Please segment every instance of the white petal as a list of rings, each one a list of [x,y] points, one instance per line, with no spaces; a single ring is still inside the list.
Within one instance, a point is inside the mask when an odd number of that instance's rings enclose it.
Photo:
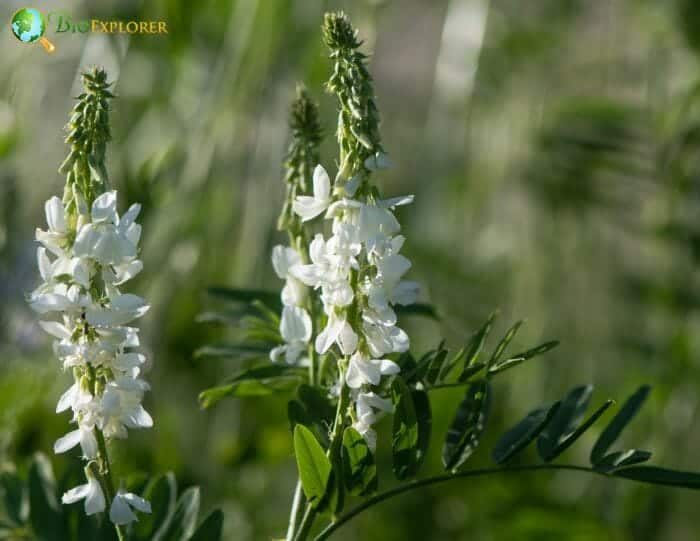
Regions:
[[[358,336],[354,331],[349,323],[345,322],[345,323],[339,335],[338,339],[338,343],[342,353],[345,355],[352,355],[355,351],[357,347],[358,341]]]
[[[96,478],[90,477],[89,482],[89,487],[90,487],[85,499],[85,512],[87,516],[104,511],[105,507],[105,499],[100,485]]]
[[[386,359],[378,360],[379,364],[379,368],[381,375],[392,375],[397,374],[401,371],[399,365],[392,361]]]
[[[91,213],[92,218],[94,222],[106,221],[110,223],[115,223],[117,218],[116,209],[116,204],[117,194],[115,190],[112,190],[97,197],[93,203]]]
[[[71,335],[70,331],[66,327],[60,323],[53,321],[38,321],[39,325],[41,326],[43,330],[55,337],[61,339],[70,339]]]
[[[80,391],[78,382],[76,382],[63,394],[59,400],[56,409],[56,413],[60,413],[72,407],[78,396]]]
[[[84,458],[91,459],[96,458],[98,448],[97,441],[92,428],[83,428],[80,430],[81,434],[81,438],[80,443]]]
[[[84,498],[87,496],[90,490],[90,484],[83,484],[85,485],[80,485],[73,488],[64,493],[62,497],[62,504],[71,504]]]
[[[81,440],[81,431],[82,430],[78,429],[71,432],[60,438],[55,442],[54,447],[54,453],[59,454],[66,452],[73,448],[79,444]]]
[[[64,233],[67,231],[67,227],[65,217],[65,210],[61,201],[58,197],[54,196],[45,202],[45,210],[47,223],[51,231],[60,233]]]
[[[309,314],[304,309],[299,307],[285,306],[283,310],[280,325],[280,333],[285,342],[290,342],[297,341],[308,342],[311,336],[312,324]]]
[[[131,506],[141,512],[146,513],[151,513],[151,504],[146,500],[132,493],[126,493],[122,496]]]
[[[149,413],[139,404],[130,414],[127,419],[125,423],[128,426],[132,428],[149,428],[153,426],[153,420]]]
[[[323,201],[327,201],[330,197],[330,179],[325,169],[321,165],[317,165],[313,174],[314,198]]]
[[[51,263],[46,253],[46,248],[40,246],[37,250],[37,260],[38,266],[42,279],[46,282],[50,281],[52,276],[52,268]]]
[[[137,520],[137,518],[128,504],[121,494],[116,494],[110,507],[110,519],[114,524],[121,525],[128,524]]]
[[[133,224],[141,210],[141,205],[137,203],[133,203],[129,208],[122,216],[119,220],[119,229],[122,234],[125,234],[132,224]]]
[[[358,367],[357,363],[351,360],[348,367],[347,371],[345,375],[345,380],[348,387],[352,389],[359,389],[364,383],[364,378]]]
[[[315,341],[315,348],[318,353],[323,354],[327,352],[328,350],[336,341],[345,324],[345,320],[337,319],[333,316],[331,316],[325,329],[320,333],[318,335]]]
[[[303,222],[310,220],[314,218],[326,210],[328,204],[328,200],[319,200],[309,196],[297,196],[292,206],[295,213],[301,217]]]

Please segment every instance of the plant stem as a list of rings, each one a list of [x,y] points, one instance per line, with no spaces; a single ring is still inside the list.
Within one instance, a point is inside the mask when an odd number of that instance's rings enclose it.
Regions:
[[[322,541],[326,539],[343,525],[359,514],[372,506],[411,490],[445,482],[455,479],[484,476],[492,474],[509,473],[517,473],[546,470],[562,470],[583,472],[597,475],[606,476],[603,472],[597,471],[587,467],[572,465],[539,464],[500,468],[490,468],[451,473],[410,482],[376,495],[366,500],[329,525],[315,537],[315,541]]]
[[[337,464],[336,457],[340,450],[340,446],[342,442],[343,431],[345,427],[345,421],[349,398],[349,389],[344,383],[341,387],[331,439],[327,454],[332,464]],[[309,504],[307,504],[305,513],[297,534],[293,541],[304,541],[307,537],[316,517],[317,513],[316,509]],[[344,361],[340,361],[339,366],[339,371],[343,374],[342,381],[344,381],[344,375],[347,365],[347,357]],[[337,483],[342,483],[337,471],[336,471]]]
[[[301,519],[301,513],[303,509],[304,497],[300,479],[296,484],[290,515],[289,523],[286,537],[286,541],[293,541],[296,531]]]

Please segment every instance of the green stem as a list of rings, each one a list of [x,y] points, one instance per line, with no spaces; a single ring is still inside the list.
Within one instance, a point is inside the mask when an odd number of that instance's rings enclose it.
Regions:
[[[286,538],[286,541],[293,541],[298,527],[301,520],[301,513],[303,509],[304,500],[304,496],[300,479],[296,484],[292,505]]]
[[[342,442],[342,437],[345,424],[346,412],[350,396],[348,386],[344,385],[341,387],[331,439],[327,454],[333,464],[337,463],[336,457],[340,451],[340,446]],[[305,513],[297,534],[293,541],[304,541],[307,537],[316,517],[317,513],[316,509],[309,504],[307,504]],[[339,363],[339,369],[342,375],[346,372],[347,358]]]
[[[366,500],[329,525],[315,537],[315,541],[322,541],[326,539],[343,525],[362,512],[371,507],[393,497],[414,489],[441,483],[460,478],[478,477],[492,474],[509,473],[517,473],[547,470],[557,470],[576,471],[606,476],[603,472],[597,471],[587,467],[572,465],[540,464],[536,465],[530,465],[501,468],[489,468],[446,474],[410,482],[376,495]]]

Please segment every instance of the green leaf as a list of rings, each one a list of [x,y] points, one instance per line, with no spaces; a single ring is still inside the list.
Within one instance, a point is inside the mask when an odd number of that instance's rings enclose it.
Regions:
[[[700,473],[680,471],[651,466],[633,466],[617,470],[613,474],[614,476],[656,485],[662,485],[700,490]]]
[[[445,362],[448,352],[444,349],[440,349],[430,363],[425,377],[425,381],[429,384],[434,384],[437,380],[444,362]]]
[[[623,430],[638,412],[649,394],[651,388],[647,385],[643,385],[629,397],[620,410],[610,422],[601,434],[595,444],[591,452],[590,457],[591,463],[595,465],[601,460],[618,438]]]
[[[614,400],[607,400],[604,404],[597,409],[587,420],[582,423],[569,435],[562,440],[552,452],[555,457],[560,455],[580,438],[603,414],[610,407],[614,404]]]
[[[527,416],[501,436],[495,446],[492,455],[493,460],[498,464],[504,463],[524,449],[538,436],[551,420],[553,416],[560,406],[560,402],[556,402],[550,408],[539,408],[530,412]]]
[[[189,541],[220,541],[222,537],[222,533],[224,516],[221,510],[215,510],[207,516],[207,517],[197,529]]]
[[[556,341],[549,341],[530,349],[516,354],[510,357],[495,363],[490,367],[489,372],[492,375],[513,367],[529,359],[543,354],[558,346],[560,342]]]
[[[516,322],[513,326],[511,326],[503,337],[499,342],[487,363],[487,367],[491,367],[493,365],[498,362],[501,356],[509,344],[515,336],[522,325],[523,321],[521,320]]]
[[[421,316],[438,321],[441,319],[432,305],[425,303],[415,303],[410,305],[395,305],[394,308],[395,312],[399,317],[409,315]]]
[[[301,384],[297,390],[297,394],[300,401],[314,420],[320,424],[323,423],[330,425],[335,417],[335,409],[325,392],[316,387],[313,387],[307,384]]]
[[[489,385],[484,379],[470,384],[467,389],[465,395],[458,408],[454,418],[447,433],[442,452],[442,459],[445,469],[455,471],[468,459],[478,445],[488,417],[490,402],[490,392]]]
[[[484,324],[471,338],[466,347],[466,352],[464,368],[462,374],[459,376],[458,381],[462,382],[467,380],[469,376],[466,374],[470,366],[476,363],[483,347],[486,338],[491,328],[493,322],[496,316],[495,311]]]
[[[205,390],[199,396],[200,403],[203,408],[209,408],[225,397],[235,398],[263,396],[292,389],[298,385],[302,378],[301,369],[283,364],[269,364],[252,368],[239,373],[228,380],[225,384]]]
[[[44,454],[36,453],[30,467],[28,483],[29,487],[30,522],[34,531],[42,541],[62,541],[67,538],[66,527],[61,512],[61,508],[56,495],[56,485],[51,464]]]
[[[343,467],[345,487],[352,495],[366,496],[371,494],[377,490],[378,486],[377,471],[374,457],[365,440],[353,427],[347,427],[344,432],[343,437]]]
[[[135,522],[132,526],[137,539],[142,540],[151,540],[156,532],[160,529],[166,527],[169,519],[175,508],[177,493],[177,485],[175,477],[172,473],[167,473],[166,475],[158,477],[150,481],[144,491],[143,497],[150,502],[152,510],[151,514],[140,514],[138,522]]]
[[[281,309],[281,302],[279,294],[275,292],[262,290],[216,287],[211,287],[207,289],[209,295],[225,300],[243,303],[250,303],[256,300],[263,302],[267,306],[273,309]]]
[[[448,360],[444,363],[438,381],[443,381],[447,378],[454,367],[459,363],[464,361],[466,350],[464,347],[459,350]]]
[[[297,425],[294,430],[294,447],[299,475],[304,493],[310,504],[316,508],[326,494],[332,469],[331,464],[323,449],[309,429],[302,425]]]
[[[260,344],[248,344],[243,343],[239,344],[215,344],[207,345],[197,349],[194,353],[194,358],[209,357],[223,357],[238,358],[248,356],[258,357],[267,359],[270,349],[270,345]]]
[[[641,450],[631,449],[632,450],[613,452],[603,457],[595,466],[596,470],[607,473],[619,468],[648,461],[652,455],[650,452]]]
[[[166,523],[153,538],[153,541],[180,541],[191,538],[196,528],[200,504],[200,491],[199,487],[190,487],[182,493],[175,507],[174,511]]]
[[[15,525],[19,525],[25,522],[29,511],[26,491],[23,483],[19,476],[13,471],[4,471],[0,473],[0,486],[2,489],[2,496],[3,506],[8,519],[10,519]]]
[[[579,386],[572,389],[562,401],[560,406],[552,419],[540,435],[537,442],[538,451],[542,459],[547,462],[553,460],[557,455],[557,450],[560,444],[564,441],[566,437],[572,434],[587,409],[593,388],[590,384],[585,386]]]
[[[393,471],[398,480],[402,480],[416,474],[418,467],[418,443],[419,439],[418,424],[412,396],[410,391],[401,377],[397,375],[392,382],[392,399],[394,407],[392,448],[393,456]]]
[[[432,427],[432,415],[428,393],[423,390],[411,390],[411,396],[413,401],[418,427],[418,440],[416,452],[416,470],[418,470],[426,458],[430,442]]]

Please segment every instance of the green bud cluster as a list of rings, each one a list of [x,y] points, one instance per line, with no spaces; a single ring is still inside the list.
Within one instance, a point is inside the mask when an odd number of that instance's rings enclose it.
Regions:
[[[334,62],[332,74],[326,85],[328,91],[334,94],[339,99],[340,109],[337,136],[340,149],[340,170],[338,174],[338,180],[347,180],[355,175],[360,175],[362,192],[368,172],[365,163],[367,159],[383,151],[379,130],[379,113],[375,103],[372,79],[366,67],[367,56],[358,50],[362,43],[357,37],[358,33],[343,12],[326,13],[322,29],[324,42],[330,51],[330,57]]]
[[[312,182],[313,170],[320,163],[319,148],[322,138],[322,134],[318,106],[310,96],[303,85],[298,85],[296,92],[296,97],[291,106],[289,121],[292,136],[288,149],[285,161],[285,180],[287,188],[286,196],[282,211],[278,220],[278,229],[296,232],[300,227],[300,220],[292,210],[292,203],[297,195],[305,195],[310,191]]]
[[[83,92],[77,98],[77,102],[72,110],[70,119],[66,127],[68,134],[65,141],[70,145],[70,153],[60,167],[59,172],[66,175],[66,185],[64,195],[64,201],[70,216],[75,213],[77,203],[74,192],[78,191],[88,205],[99,195],[107,190],[108,178],[105,164],[106,146],[111,137],[109,122],[110,100],[114,95],[108,90],[112,83],[107,83],[107,73],[102,69],[96,67],[82,74]]]

